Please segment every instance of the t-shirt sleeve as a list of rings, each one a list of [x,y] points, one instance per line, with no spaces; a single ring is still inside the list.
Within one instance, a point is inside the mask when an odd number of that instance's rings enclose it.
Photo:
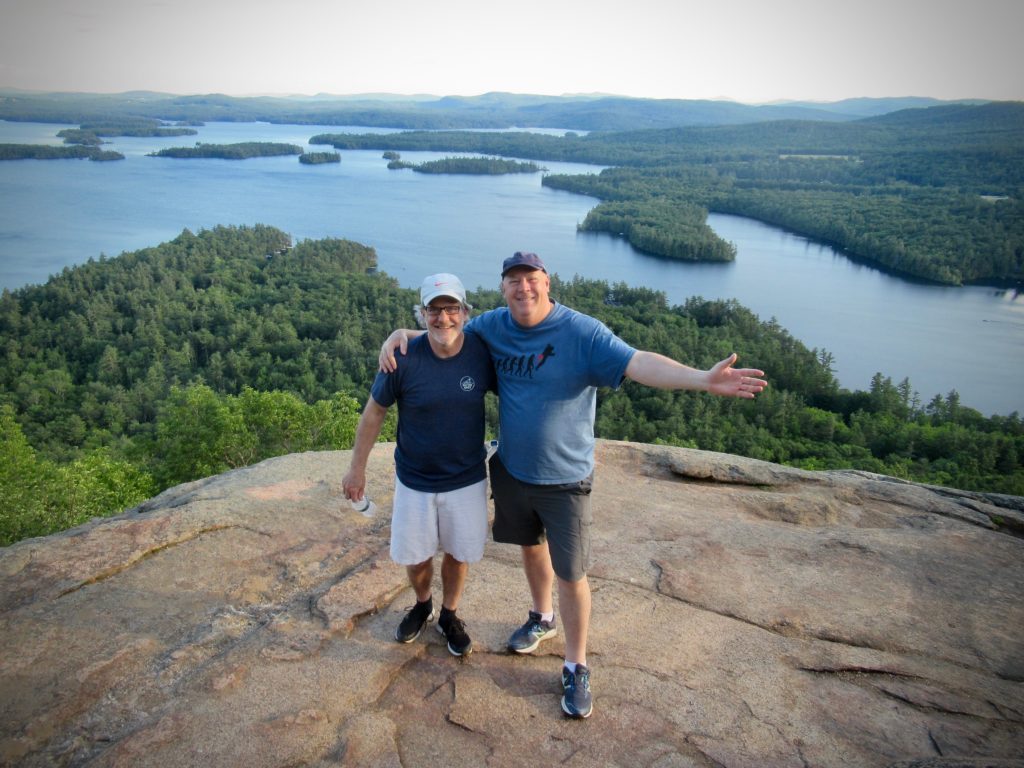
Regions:
[[[371,390],[371,395],[376,402],[384,408],[388,408],[396,402],[397,394],[399,372],[397,371],[390,373],[378,372],[372,385]]]
[[[616,335],[602,323],[595,321],[596,325],[591,352],[591,385],[618,388],[625,378],[625,371],[636,350]]]

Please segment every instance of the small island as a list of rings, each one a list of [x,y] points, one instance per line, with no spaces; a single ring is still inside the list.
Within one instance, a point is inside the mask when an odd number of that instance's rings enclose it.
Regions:
[[[267,142],[247,142],[228,144],[208,144],[197,142],[195,147],[174,147],[162,149],[146,156],[153,157],[190,158],[243,159],[254,157],[261,157],[304,154],[301,146],[291,144]]]
[[[55,146],[36,144],[0,144],[0,161],[7,160],[37,159],[41,160],[60,159],[87,159],[95,161],[105,161],[124,160],[124,155],[118,152],[101,150],[93,146]]]
[[[336,152],[305,152],[299,155],[299,163],[308,164],[340,163],[340,153]]]
[[[196,135],[197,131],[193,128],[167,125],[155,120],[124,120],[98,123],[83,123],[76,129],[64,129],[58,132],[57,136],[63,139],[66,144],[76,144],[95,146],[104,143],[101,137],[168,137],[190,135]]]
[[[454,157],[414,164],[402,161],[396,157],[389,162],[387,167],[394,170],[408,168],[420,173],[445,174],[496,175],[515,173],[535,173],[545,169],[532,162],[522,162],[497,158]]]

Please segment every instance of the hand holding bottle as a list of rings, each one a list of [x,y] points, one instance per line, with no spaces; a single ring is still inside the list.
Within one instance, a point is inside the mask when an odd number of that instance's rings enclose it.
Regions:
[[[365,495],[360,499],[350,499],[350,505],[353,510],[358,512],[365,517],[370,518],[374,517],[376,513],[376,504]]]

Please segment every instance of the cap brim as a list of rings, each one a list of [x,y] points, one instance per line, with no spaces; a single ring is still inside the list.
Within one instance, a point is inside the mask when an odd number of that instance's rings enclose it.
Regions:
[[[517,264],[509,267],[501,272],[501,277],[503,277],[513,270],[520,268],[524,268],[533,271],[542,271],[547,275],[546,268],[539,266],[523,263],[525,264]]]
[[[459,302],[461,304],[466,304],[467,302],[464,298],[445,292],[438,292],[421,298],[421,301],[424,307],[434,300],[441,297],[447,297]]]

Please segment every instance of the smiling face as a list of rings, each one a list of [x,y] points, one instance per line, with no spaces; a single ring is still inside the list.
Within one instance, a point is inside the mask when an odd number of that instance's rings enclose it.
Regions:
[[[461,349],[464,337],[463,329],[468,313],[466,308],[457,298],[440,296],[430,301],[429,305],[421,310],[423,322],[427,330],[430,345],[435,354],[440,357],[449,357],[458,353]]]
[[[514,320],[522,326],[531,327],[541,322],[551,310],[552,306],[549,298],[550,278],[545,271],[523,266],[511,269],[502,279],[502,292]]]

